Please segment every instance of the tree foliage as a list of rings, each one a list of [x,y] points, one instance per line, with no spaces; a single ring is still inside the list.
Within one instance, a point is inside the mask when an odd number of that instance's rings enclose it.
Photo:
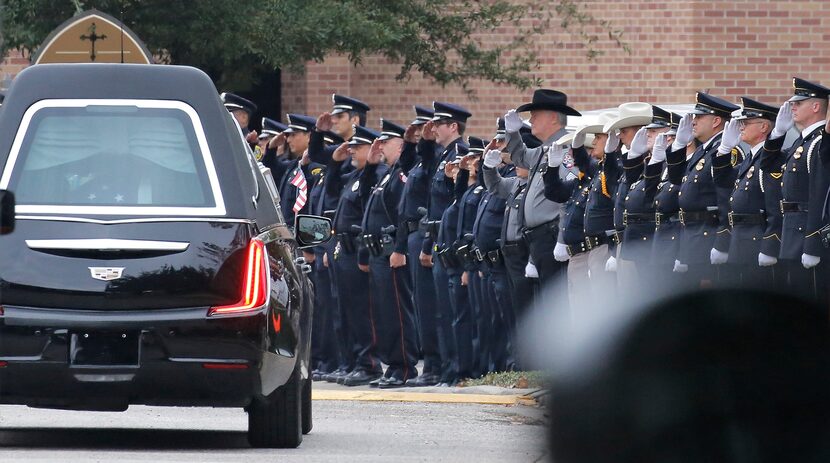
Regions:
[[[601,54],[596,45],[600,37],[595,30],[607,32],[609,39],[625,49],[621,33],[606,22],[598,21],[575,0],[536,1],[481,0],[92,0],[4,0],[0,4],[1,53],[16,48],[32,54],[55,27],[79,11],[95,8],[120,19],[138,35],[161,61],[196,66],[208,72],[221,87],[232,82],[236,88],[256,77],[258,72],[279,69],[300,73],[308,60],[320,61],[332,54],[343,54],[357,65],[368,55],[381,55],[400,65],[399,79],[405,80],[417,72],[442,85],[456,84],[471,92],[471,84],[479,78],[524,89],[541,83],[532,73],[539,67],[533,41],[553,25],[568,34],[569,40],[583,44],[589,60]],[[497,29],[513,31],[501,44],[481,39]]]

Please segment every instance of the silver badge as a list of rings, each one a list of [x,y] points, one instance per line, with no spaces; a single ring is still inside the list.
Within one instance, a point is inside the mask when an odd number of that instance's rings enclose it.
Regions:
[[[92,278],[104,281],[109,281],[121,278],[124,270],[124,268],[110,267],[89,267],[91,274]]]

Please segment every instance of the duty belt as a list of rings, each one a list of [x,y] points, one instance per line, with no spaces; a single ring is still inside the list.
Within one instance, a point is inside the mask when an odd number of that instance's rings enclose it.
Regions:
[[[455,253],[451,248],[444,248],[436,247],[434,254],[439,260],[443,266],[447,269],[453,269],[461,267],[461,263]]]
[[[587,242],[587,237],[585,241],[572,244],[566,245],[567,251],[569,256],[572,257],[590,251],[590,248]]]
[[[405,232],[407,235],[419,230],[419,226],[420,222],[416,220],[412,220],[414,221],[405,221],[401,223],[401,227]]]
[[[654,224],[656,221],[656,217],[654,213],[635,213],[624,211],[623,216],[623,224],[627,226],[627,225],[632,224]]]
[[[679,213],[670,214],[668,213],[655,212],[654,217],[656,226],[658,226],[662,223],[675,222],[680,222],[680,218]]]
[[[804,212],[808,212],[808,203],[802,202],[793,202],[780,200],[780,205],[781,213]]]
[[[439,228],[441,221],[437,220],[435,221],[425,221],[419,223],[419,228],[422,229],[425,234],[427,234],[433,238],[436,238],[438,234]]]
[[[762,225],[766,224],[766,217],[765,213],[750,214],[744,213],[739,213],[729,212],[728,217],[730,226],[739,225]]]
[[[680,221],[684,226],[692,224],[703,223],[714,225],[718,225],[718,211],[694,211],[688,212],[681,210],[679,213]]]
[[[586,236],[585,240],[585,244],[588,251],[593,249],[609,243],[611,240],[607,234],[598,234],[600,235]]]
[[[390,235],[379,235],[366,234],[364,235],[360,235],[358,238],[368,250],[371,255],[375,257],[381,256],[388,257],[394,252],[394,241]]]
[[[339,233],[336,235],[341,251],[350,254],[357,252],[357,241],[355,236],[349,233]]]
[[[487,252],[484,256],[485,256],[484,261],[487,266],[492,269],[502,267],[504,263],[502,251],[498,249]]]
[[[532,228],[528,228],[522,231],[523,236],[525,241],[529,242],[541,236],[555,236],[555,233],[558,227],[558,219],[548,222],[542,224]]]

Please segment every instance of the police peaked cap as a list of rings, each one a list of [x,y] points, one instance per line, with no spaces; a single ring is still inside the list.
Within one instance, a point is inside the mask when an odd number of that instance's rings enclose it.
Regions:
[[[332,115],[338,114],[344,112],[356,112],[366,114],[371,108],[365,103],[359,100],[349,97],[336,94],[332,94],[333,109],[331,112]]]
[[[251,115],[257,110],[257,105],[251,101],[240,96],[229,92],[225,92],[220,95],[220,98],[227,109],[231,112],[238,110],[242,110]]]

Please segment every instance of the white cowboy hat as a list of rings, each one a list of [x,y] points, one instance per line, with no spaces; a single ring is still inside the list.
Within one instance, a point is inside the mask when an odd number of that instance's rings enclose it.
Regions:
[[[576,132],[572,132],[563,136],[555,142],[555,144],[565,146],[571,144],[575,136]],[[595,137],[593,133],[586,134],[584,145],[586,147],[593,147]]]
[[[605,124],[602,132],[609,133],[613,130],[635,126],[644,126],[650,124],[653,116],[652,105],[647,103],[639,102],[629,102],[618,106],[619,114],[616,119]]]
[[[603,129],[605,124],[617,118],[617,111],[605,111],[596,116],[586,116],[587,122],[576,130],[573,134],[574,138],[577,133],[595,134],[604,133]]]

